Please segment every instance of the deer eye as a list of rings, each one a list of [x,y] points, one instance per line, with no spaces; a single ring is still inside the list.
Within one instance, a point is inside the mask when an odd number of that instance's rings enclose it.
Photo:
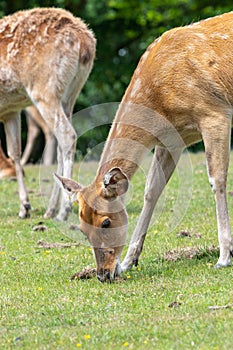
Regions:
[[[101,225],[102,228],[108,228],[109,227],[111,222],[109,218],[108,218],[104,220]]]

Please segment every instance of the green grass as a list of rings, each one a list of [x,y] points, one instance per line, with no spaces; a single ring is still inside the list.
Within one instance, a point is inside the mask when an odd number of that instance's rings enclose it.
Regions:
[[[185,214],[177,225],[176,214],[173,209],[181,184],[185,180],[181,170],[179,174],[175,173],[167,188],[159,218],[153,218],[138,266],[124,274],[125,279],[117,283],[101,284],[95,278],[87,280],[69,280],[73,273],[81,270],[86,266],[96,266],[90,246],[78,233],[69,231],[68,224],[63,226],[51,220],[44,220],[43,216],[45,205],[40,193],[47,195],[50,191],[52,182],[38,182],[38,177],[50,179],[39,166],[29,166],[25,168],[27,184],[33,209],[29,220],[21,220],[17,219],[18,209],[17,183],[8,181],[0,182],[1,195],[0,202],[1,233],[0,238],[0,264],[1,268],[0,287],[0,349],[156,349],[228,349],[232,349],[233,315],[233,291],[232,286],[233,268],[215,270],[213,266],[218,259],[218,252],[208,248],[218,245],[214,201],[206,175],[204,154],[191,154],[192,168],[192,194],[188,209],[185,200],[189,197],[188,190],[182,194],[179,207]],[[132,232],[143,202],[144,176],[143,171],[138,171],[133,180],[127,205],[130,219],[130,232]],[[45,249],[38,247],[37,242],[42,239],[47,242],[74,242],[71,237],[80,240],[80,247]],[[201,254],[192,259],[180,255],[180,259],[172,261],[163,258],[167,252],[178,254],[188,247],[200,249]],[[87,183],[94,175],[96,164],[92,163],[80,175],[80,179]],[[233,188],[233,162],[229,169],[228,194]],[[48,228],[44,231],[32,230],[40,221]],[[228,195],[230,217],[233,217],[233,197]],[[190,231],[191,237],[180,237],[176,234],[182,230]],[[210,306],[226,306],[230,307],[211,310]],[[172,302],[177,302],[177,307],[170,307]]]

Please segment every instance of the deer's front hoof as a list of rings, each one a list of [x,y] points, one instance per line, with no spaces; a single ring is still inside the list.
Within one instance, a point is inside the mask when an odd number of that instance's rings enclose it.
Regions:
[[[30,203],[26,203],[24,204],[23,204],[20,210],[19,214],[19,218],[23,219],[26,218],[30,218],[30,211],[31,207]]]

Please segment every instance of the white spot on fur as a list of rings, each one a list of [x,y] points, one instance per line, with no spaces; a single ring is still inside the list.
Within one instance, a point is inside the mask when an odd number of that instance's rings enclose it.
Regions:
[[[149,54],[149,50],[147,50],[142,56],[140,62],[142,65],[144,63],[147,58]]]
[[[117,135],[120,135],[121,133],[121,123],[117,123],[116,130]]]
[[[190,44],[189,43],[188,48],[190,51],[194,51],[194,45]]]
[[[199,37],[199,38],[203,40],[207,40],[207,39],[205,35],[201,33],[195,33],[195,35]]]
[[[146,94],[149,95],[151,94],[151,89],[149,88],[148,87],[145,91]]]
[[[8,44],[7,49],[7,60],[10,60],[10,58],[15,56],[20,51],[16,48],[15,47],[14,49],[15,45],[13,41],[12,43]]]
[[[216,190],[216,186],[215,179],[210,176],[209,177],[209,182],[211,186],[213,192],[217,191]]]
[[[137,94],[141,87],[141,79],[139,78],[137,78],[132,87],[132,89],[130,95],[131,98],[135,96]]]
[[[230,37],[226,34],[224,34],[216,32],[217,33],[212,33],[210,36],[213,38],[217,38],[226,40]]]

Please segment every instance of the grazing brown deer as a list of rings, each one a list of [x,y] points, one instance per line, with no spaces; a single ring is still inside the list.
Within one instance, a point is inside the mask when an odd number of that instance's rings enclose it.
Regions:
[[[23,167],[28,161],[31,155],[36,142],[36,141],[41,129],[45,137],[45,147],[42,161],[44,165],[49,165],[53,164],[55,160],[56,148],[56,140],[53,134],[50,130],[45,120],[44,120],[35,106],[30,106],[25,109],[28,130],[27,135],[27,139],[25,148],[22,156],[21,161]]]
[[[24,184],[22,167],[20,163],[21,148],[20,131],[20,111],[31,105],[35,106],[58,141],[58,174],[71,177],[76,138],[76,133],[71,123],[72,110],[77,96],[81,90],[91,70],[94,61],[96,41],[92,32],[80,18],[75,18],[70,12],[56,8],[37,8],[31,10],[21,11],[0,20],[0,120],[4,123],[6,135],[8,153],[15,164],[18,183],[20,203],[19,217],[24,218],[30,215],[30,206],[26,189]],[[55,183],[45,217],[53,217],[56,211],[59,197],[59,186]],[[62,220],[66,219],[70,208],[63,195],[62,204],[57,217]]]
[[[216,267],[230,265],[230,257],[232,253],[232,240],[226,198],[226,185],[230,148],[230,140],[233,105],[233,12],[231,12],[187,26],[168,31],[150,45],[142,57],[119,107],[104,149],[95,180],[91,185],[85,188],[70,179],[60,178],[62,185],[72,198],[76,198],[79,203],[80,228],[88,238],[94,249],[97,265],[97,275],[100,281],[113,279],[115,275],[137,263],[142,249],[143,243],[154,207],[163,189],[173,172],[184,147],[203,139],[205,147],[209,179],[215,196],[220,250],[220,256]],[[127,229],[127,216],[124,204],[124,194],[127,190],[129,181],[132,177],[145,153],[157,145],[148,178],[144,201],[144,207],[137,226],[133,234],[126,257],[121,267],[119,260],[125,240]]]

